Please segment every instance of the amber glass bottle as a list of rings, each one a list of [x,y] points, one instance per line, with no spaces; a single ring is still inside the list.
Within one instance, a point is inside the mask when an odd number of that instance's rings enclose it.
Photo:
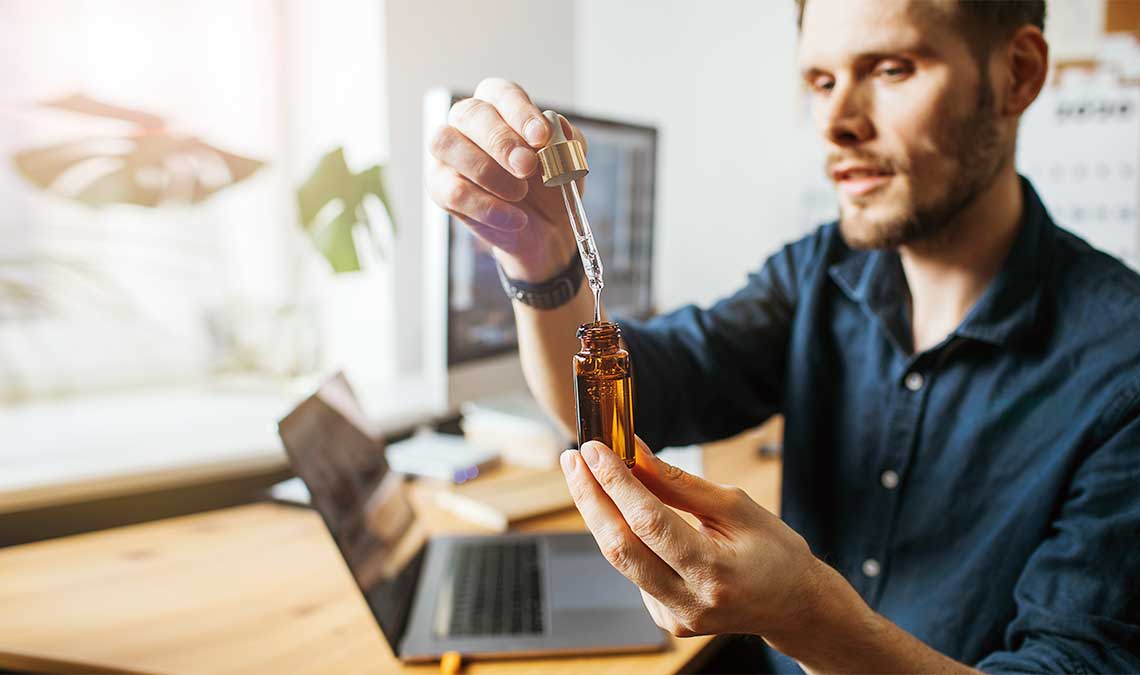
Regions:
[[[573,356],[579,446],[590,440],[600,440],[615,451],[630,468],[635,464],[635,452],[633,418],[632,369],[629,353],[620,347],[620,327],[614,322],[595,322],[581,325],[576,333],[581,342],[581,350]]]

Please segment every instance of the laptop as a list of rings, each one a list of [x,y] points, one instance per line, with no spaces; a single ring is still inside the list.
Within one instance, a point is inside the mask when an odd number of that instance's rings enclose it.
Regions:
[[[412,509],[403,475],[388,470],[381,433],[367,422],[344,376],[338,373],[279,422],[279,432],[294,471],[309,488],[312,504],[320,513],[395,656],[406,662],[433,661],[452,650],[473,658],[652,651],[664,648],[667,637],[650,618],[636,586],[611,567],[589,533],[507,534],[480,536],[428,536]]]

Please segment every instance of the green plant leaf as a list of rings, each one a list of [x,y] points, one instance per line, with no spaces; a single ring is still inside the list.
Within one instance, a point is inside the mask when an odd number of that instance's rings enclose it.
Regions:
[[[360,264],[352,234],[352,230],[356,222],[355,216],[346,211],[341,213],[331,221],[314,229],[311,233],[312,238],[318,249],[329,262],[335,273],[340,273],[356,271],[360,270]]]
[[[165,122],[161,117],[145,112],[106,103],[93,99],[81,93],[74,93],[59,98],[40,102],[40,107],[59,109],[91,116],[125,121],[143,129],[160,129],[165,127]]]
[[[309,177],[297,190],[298,211],[300,223],[336,273],[360,270],[360,258],[352,234],[355,225],[360,224],[367,226],[373,245],[379,247],[380,236],[376,229],[379,225],[370,219],[364,206],[365,198],[375,196],[391,216],[389,201],[385,188],[382,169],[378,164],[355,174],[348,168],[342,148],[338,147],[323,156]]]
[[[164,203],[200,203],[218,191],[244,181],[263,166],[263,162],[224,151],[195,137],[175,132],[166,127],[161,118],[148,113],[110,105],[77,94],[65,98],[41,103],[41,107],[60,109],[89,116],[116,119],[132,124],[133,128],[119,135],[89,137],[21,151],[12,156],[12,162],[20,174],[41,189],[94,206],[122,203],[154,208]],[[98,168],[83,184],[66,193],[58,186],[61,176],[82,165]]]

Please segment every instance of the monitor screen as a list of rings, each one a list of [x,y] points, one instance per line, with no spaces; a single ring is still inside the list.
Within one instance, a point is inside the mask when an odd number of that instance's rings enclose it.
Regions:
[[[601,256],[604,272],[603,302],[609,315],[644,319],[652,314],[651,273],[656,133],[655,128],[564,114],[588,139],[587,161],[590,169],[582,200]],[[457,219],[449,217],[447,293],[447,363],[449,367],[517,350],[517,339],[511,303],[502,290],[490,250]]]
[[[371,430],[343,374],[338,373],[279,422],[279,433],[294,472],[307,485],[313,506],[318,510],[390,644],[395,648],[404,630],[422,560],[427,533],[416,519],[402,475],[390,471],[384,456],[384,443],[378,432]]]

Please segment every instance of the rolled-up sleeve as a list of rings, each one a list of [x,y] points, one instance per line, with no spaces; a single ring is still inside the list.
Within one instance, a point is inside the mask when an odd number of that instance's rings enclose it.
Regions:
[[[689,305],[645,322],[619,321],[634,366],[634,423],[636,431],[652,449],[701,442],[725,437],[761,423],[779,409],[788,342],[797,293],[797,272],[806,262],[814,245],[810,238],[787,246],[768,259],[759,271],[750,275],[746,286],[705,310]]]
[[[1115,433],[1092,451],[1076,470],[1064,503],[1060,505],[1051,536],[1032,554],[1014,590],[1017,612],[1005,635],[1005,650],[988,655],[976,668],[988,672],[1140,673],[1140,402],[1133,400]]]

